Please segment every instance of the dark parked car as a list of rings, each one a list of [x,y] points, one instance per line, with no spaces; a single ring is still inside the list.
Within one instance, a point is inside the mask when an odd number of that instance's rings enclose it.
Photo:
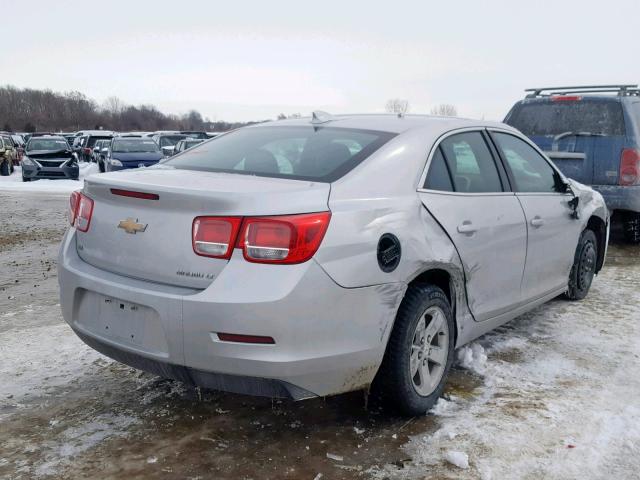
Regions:
[[[56,179],[70,179],[77,180],[79,177],[79,169],[76,157],[74,156],[68,143],[64,137],[60,136],[45,136],[41,137],[32,137],[27,143],[22,161],[22,178],[24,182],[41,178]]]
[[[633,243],[640,243],[640,91],[637,85],[609,85],[605,86],[538,88],[525,90],[529,93],[523,100],[516,103],[505,118],[504,122],[520,130],[539,146],[567,177],[591,186],[602,194],[610,211],[621,214],[626,239]]]
[[[10,135],[8,134],[0,134],[0,175],[7,176],[13,173],[14,169],[14,160],[17,156],[17,149]]]
[[[100,172],[105,172],[105,158],[108,151],[109,146],[112,140],[110,139],[101,139],[96,142],[93,149],[92,160],[98,164]]]
[[[79,160],[87,162],[94,161],[93,156],[93,151],[96,141],[101,140],[111,140],[114,136],[112,132],[102,131],[96,131],[94,132],[85,132],[76,138],[73,145],[73,150],[77,155]]]
[[[189,139],[184,139],[179,141],[175,146],[174,150],[174,154],[177,154],[203,142],[205,140],[194,138],[187,138]]]
[[[111,143],[104,161],[104,166],[106,171],[111,171],[150,166],[155,164],[164,157],[163,156],[157,143],[153,140],[149,138],[127,137],[115,137]]]

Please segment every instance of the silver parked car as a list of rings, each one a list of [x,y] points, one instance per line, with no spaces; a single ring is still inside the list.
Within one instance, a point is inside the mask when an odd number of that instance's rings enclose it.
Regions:
[[[86,344],[127,365],[201,386],[233,392],[300,399],[366,388],[404,414],[425,413],[441,394],[457,347],[559,295],[578,300],[586,296],[594,276],[603,266],[609,230],[608,212],[600,194],[563,176],[532,142],[516,130],[503,124],[441,117],[373,115],[333,116],[317,113],[311,118],[267,123],[236,130],[174,156],[155,167],[88,177],[82,191],[71,195],[70,227],[63,241],[58,262],[63,317]]]

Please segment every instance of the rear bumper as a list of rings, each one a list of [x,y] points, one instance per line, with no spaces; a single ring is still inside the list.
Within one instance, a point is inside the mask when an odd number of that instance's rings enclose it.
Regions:
[[[59,257],[59,275],[61,302],[64,318],[88,345],[117,360],[134,367],[204,387],[233,392],[298,399],[335,394],[367,387],[373,379],[381,362],[396,311],[405,289],[403,283],[348,289],[337,286],[314,260],[299,265],[269,266],[249,263],[234,257],[214,282],[206,290],[192,290],[133,279],[99,269],[86,263],[76,254],[75,231],[70,230],[64,238]],[[275,338],[275,345],[263,345],[223,342],[217,338],[216,332],[269,336]],[[135,322],[124,315],[132,306],[141,314]],[[113,308],[113,302],[124,306],[123,313]]]
[[[602,195],[609,211],[620,210],[625,210],[637,212],[640,212],[640,186],[599,185],[591,185],[591,187]]]
[[[55,167],[43,167],[31,165],[26,165],[22,164],[22,174],[24,178],[33,179],[79,179],[79,168],[77,165],[73,166]]]

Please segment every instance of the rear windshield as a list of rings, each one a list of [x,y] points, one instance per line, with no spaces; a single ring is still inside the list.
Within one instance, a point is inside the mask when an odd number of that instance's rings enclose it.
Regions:
[[[518,129],[526,135],[531,136],[553,136],[567,132],[585,132],[610,136],[620,136],[625,134],[622,106],[618,101],[596,101],[580,100],[578,101],[553,101],[524,103],[515,106],[510,116],[506,119],[506,123]]]
[[[115,153],[131,153],[154,152],[159,152],[159,147],[157,143],[151,139],[146,139],[131,138],[127,139],[118,139],[113,141],[112,150]]]
[[[113,137],[109,136],[101,136],[103,137],[95,136],[90,136],[88,139],[88,141],[86,146],[89,147],[93,147],[98,140],[110,139]]]
[[[49,138],[35,137],[30,140],[27,145],[26,150],[29,151],[50,150],[52,151],[65,150],[69,148],[68,144],[65,139],[59,138]]]
[[[165,164],[184,169],[247,174],[271,177],[299,179],[332,182],[343,176],[394,136],[392,133],[375,131],[325,127],[316,127],[311,126],[280,126],[244,128],[219,137],[214,140],[195,146],[181,154],[164,162]]]

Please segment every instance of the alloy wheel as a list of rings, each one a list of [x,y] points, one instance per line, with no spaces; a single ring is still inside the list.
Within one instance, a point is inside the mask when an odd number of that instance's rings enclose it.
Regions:
[[[439,307],[430,307],[422,314],[414,332],[410,356],[410,374],[414,388],[419,395],[428,396],[436,389],[442,378],[447,364],[449,340],[449,333],[448,324],[444,313]]]

